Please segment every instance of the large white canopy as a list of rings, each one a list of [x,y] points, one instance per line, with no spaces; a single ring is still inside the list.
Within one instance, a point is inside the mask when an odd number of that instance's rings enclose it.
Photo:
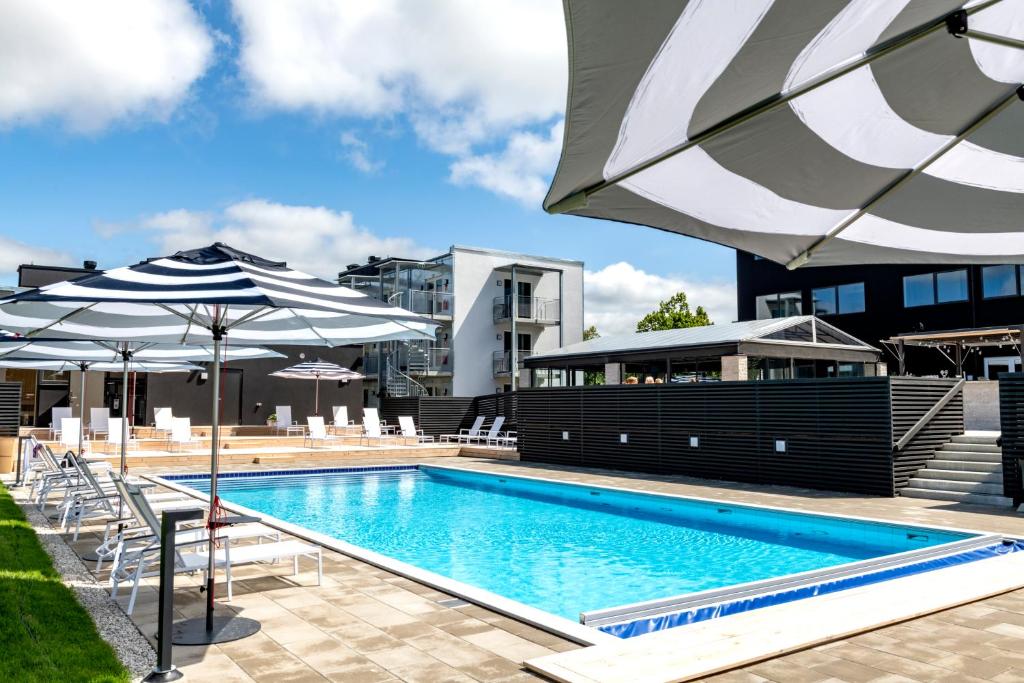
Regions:
[[[614,0],[564,0],[570,47],[570,86],[563,153],[545,205],[546,210],[647,225],[736,247],[794,267],[874,262],[997,263],[1024,260],[1024,107],[1019,96],[1024,68],[1024,0],[650,0],[639,4]]]

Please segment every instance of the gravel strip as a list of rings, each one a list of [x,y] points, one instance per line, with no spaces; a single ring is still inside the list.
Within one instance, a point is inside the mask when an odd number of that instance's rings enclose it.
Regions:
[[[75,552],[64,540],[57,529],[53,528],[45,516],[34,506],[15,498],[66,585],[74,590],[79,601],[93,619],[101,637],[111,645],[118,657],[136,679],[149,673],[156,662],[156,653],[128,615],[111,599],[107,591],[88,570]]]

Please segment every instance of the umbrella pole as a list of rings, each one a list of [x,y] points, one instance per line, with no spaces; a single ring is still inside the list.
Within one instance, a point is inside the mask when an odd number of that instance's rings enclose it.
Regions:
[[[319,387],[320,375],[317,373],[315,381],[315,391],[314,414],[315,416],[319,416],[319,407],[318,409],[319,401]]]
[[[214,590],[217,553],[217,530],[221,525],[217,523],[217,511],[219,507],[217,495],[217,483],[219,446],[221,347],[223,331],[215,330],[213,336],[213,379],[212,383],[213,402],[211,422],[211,466],[208,526],[208,561],[206,589],[206,618],[189,619],[174,624],[173,643],[180,645],[200,645],[233,641],[255,634],[261,627],[258,621],[242,617],[226,616],[214,616]]]
[[[79,366],[81,374],[79,404],[80,402],[80,410],[78,448],[78,452],[79,458],[83,456],[82,448],[84,439],[84,429],[86,377],[86,365],[83,363]]]
[[[130,429],[128,423],[128,402],[129,362],[129,356],[126,343],[122,349],[123,370],[122,379],[122,407],[121,412],[122,416],[121,425],[120,464],[120,472],[123,477],[127,472],[127,446]]]

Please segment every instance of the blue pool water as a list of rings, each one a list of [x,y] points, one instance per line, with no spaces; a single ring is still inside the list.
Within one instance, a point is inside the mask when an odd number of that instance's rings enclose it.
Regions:
[[[580,612],[733,585],[936,545],[968,537],[964,534],[602,489],[422,466],[403,470],[231,477],[219,479],[220,498],[576,621]],[[174,476],[178,483],[208,492],[209,478],[189,479]]]

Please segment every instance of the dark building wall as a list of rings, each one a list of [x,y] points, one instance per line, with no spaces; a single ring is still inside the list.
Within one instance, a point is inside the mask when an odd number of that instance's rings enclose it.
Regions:
[[[299,380],[270,377],[269,373],[318,357],[348,368],[355,368],[362,354],[362,346],[330,348],[306,346],[274,346],[273,350],[286,354],[287,358],[229,362],[224,391],[223,424],[263,424],[279,405],[291,405],[293,419],[304,425],[307,416],[313,415],[315,382],[311,380]],[[195,373],[149,375],[145,424],[153,423],[153,408],[170,406],[176,416],[191,418],[193,424],[201,425],[210,424],[212,394],[209,380],[201,384]],[[336,381],[320,381],[320,414],[330,421],[332,417],[331,406],[346,405],[351,418],[358,420],[362,414],[362,380],[356,380],[339,387]]]
[[[18,267],[18,287],[39,287],[76,278],[88,274],[96,272],[96,268],[76,268],[48,266],[25,264]]]
[[[935,331],[1005,325],[1016,326],[1024,323],[1024,297],[1017,296],[992,299],[983,299],[981,266],[929,265],[882,265],[823,267],[806,267],[790,271],[781,265],[737,250],[737,276],[738,320],[756,319],[755,299],[761,295],[800,290],[802,294],[803,314],[813,313],[811,293],[815,288],[861,282],[865,283],[865,312],[861,313],[819,316],[869,344],[882,348],[879,341],[897,334],[918,331]],[[904,307],[903,276],[966,268],[968,275],[969,301],[927,306]],[[953,365],[933,349],[907,348],[907,371],[916,374],[934,374],[942,370],[953,371]],[[983,370],[982,356],[974,354],[964,363],[965,373],[981,377]],[[1004,349],[988,349],[984,356],[1012,356],[1018,353],[1011,345]],[[896,360],[888,351],[883,358],[895,374],[897,367]]]

